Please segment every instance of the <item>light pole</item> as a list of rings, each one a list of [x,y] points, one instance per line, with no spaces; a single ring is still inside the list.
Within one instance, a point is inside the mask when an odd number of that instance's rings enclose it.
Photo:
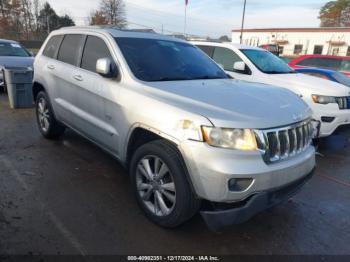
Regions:
[[[246,4],[246,0],[244,0],[244,5],[243,9],[242,22],[241,29],[240,40],[240,44],[242,44],[243,40],[243,36],[244,26],[245,18]]]

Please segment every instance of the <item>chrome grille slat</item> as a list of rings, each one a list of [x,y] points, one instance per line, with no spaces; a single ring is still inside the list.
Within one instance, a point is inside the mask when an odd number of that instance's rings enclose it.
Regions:
[[[259,148],[264,154],[264,158],[265,162],[270,163],[278,162],[287,158],[292,157],[304,151],[307,147],[311,145],[312,139],[313,129],[312,125],[310,121],[306,121],[295,125],[277,129],[271,130],[265,130],[261,131],[259,137],[263,137],[266,141],[264,142],[266,143],[265,148]]]

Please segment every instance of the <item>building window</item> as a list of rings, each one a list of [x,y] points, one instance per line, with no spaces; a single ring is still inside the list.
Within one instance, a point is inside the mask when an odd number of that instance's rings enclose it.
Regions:
[[[323,45],[316,45],[314,46],[314,50],[313,54],[322,54],[323,52]]]
[[[337,56],[339,55],[339,50],[340,52],[339,48],[333,48],[332,53],[332,55]]]
[[[278,49],[280,55],[283,55],[284,51],[284,46],[279,46]]]
[[[350,45],[347,50],[347,56],[350,56]]]
[[[294,50],[294,54],[297,55],[301,54],[303,49],[303,45],[301,45],[297,44],[296,46],[295,44]]]

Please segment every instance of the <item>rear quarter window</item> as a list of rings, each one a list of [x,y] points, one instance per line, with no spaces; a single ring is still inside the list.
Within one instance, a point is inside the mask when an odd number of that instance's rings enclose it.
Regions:
[[[59,51],[57,59],[60,61],[76,66],[80,64],[79,58],[80,59],[85,39],[85,35],[72,34],[70,35],[66,35],[64,38]]]
[[[46,45],[44,51],[43,50],[43,55],[48,57],[56,59],[59,47],[62,41],[63,37],[63,35],[58,35],[50,38],[50,39]]]

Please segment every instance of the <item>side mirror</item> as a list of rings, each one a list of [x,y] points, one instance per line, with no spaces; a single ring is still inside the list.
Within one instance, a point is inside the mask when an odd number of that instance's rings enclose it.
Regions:
[[[29,52],[32,57],[36,57],[35,56],[34,52],[30,51]]]
[[[117,72],[118,72],[116,64],[109,58],[100,58],[102,59],[98,59],[96,63],[96,72],[102,76],[108,78],[112,78],[117,76]]]
[[[238,61],[240,62],[235,62],[233,68],[235,71],[244,72],[246,69],[246,64],[242,61]]]

